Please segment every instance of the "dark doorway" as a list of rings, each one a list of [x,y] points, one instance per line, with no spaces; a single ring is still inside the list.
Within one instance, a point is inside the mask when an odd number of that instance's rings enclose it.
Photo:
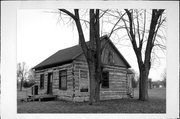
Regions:
[[[37,95],[38,95],[38,85],[35,85],[34,88],[34,94]]]
[[[32,92],[31,90],[32,93],[30,94],[34,95],[38,95],[38,85],[35,85],[31,88]]]
[[[47,86],[47,94],[52,94],[52,86],[53,74],[52,73],[48,73],[48,77]]]

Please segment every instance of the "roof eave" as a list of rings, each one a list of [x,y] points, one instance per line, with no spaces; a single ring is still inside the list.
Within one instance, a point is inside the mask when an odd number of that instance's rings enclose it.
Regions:
[[[40,70],[41,70],[49,68],[54,67],[65,64],[71,63],[74,59],[70,59],[70,60],[65,61],[52,64],[41,66],[37,67],[39,66],[36,67],[36,66],[31,69],[35,69],[35,71]]]

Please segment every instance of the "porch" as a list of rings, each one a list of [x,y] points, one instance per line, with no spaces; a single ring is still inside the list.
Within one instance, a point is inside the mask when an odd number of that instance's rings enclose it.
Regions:
[[[30,101],[43,101],[56,100],[57,99],[57,95],[43,94],[39,95],[28,95],[27,99],[25,100]]]

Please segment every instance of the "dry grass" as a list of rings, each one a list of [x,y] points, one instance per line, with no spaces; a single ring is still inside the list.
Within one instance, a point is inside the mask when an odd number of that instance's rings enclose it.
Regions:
[[[37,102],[19,102],[18,100],[18,113],[165,113],[166,111],[166,93],[165,89],[152,89],[150,90],[149,91],[149,100],[147,101],[139,101],[137,97],[138,97],[138,92],[139,91],[135,90],[135,98],[133,99],[125,99],[115,100],[101,101],[97,103],[92,105],[88,105],[88,102],[80,103],[76,103],[65,101],[57,101]]]

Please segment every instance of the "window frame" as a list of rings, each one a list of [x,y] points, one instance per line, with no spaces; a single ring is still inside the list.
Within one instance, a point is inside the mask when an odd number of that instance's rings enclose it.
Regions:
[[[109,88],[109,73],[108,71],[103,71],[102,73],[102,77],[103,79],[102,78],[101,88]],[[104,80],[104,74],[108,75],[106,76],[107,80]],[[108,85],[103,85],[105,82],[108,83]]]
[[[44,89],[45,76],[44,74],[40,74],[40,86],[39,84],[40,89]]]
[[[59,88],[58,86],[59,90],[67,90],[67,70],[60,70],[59,73]],[[62,87],[62,79],[61,81],[62,77],[65,77],[66,84],[65,82],[66,86],[64,87]],[[63,71],[64,72],[66,73],[62,75],[61,75]]]

